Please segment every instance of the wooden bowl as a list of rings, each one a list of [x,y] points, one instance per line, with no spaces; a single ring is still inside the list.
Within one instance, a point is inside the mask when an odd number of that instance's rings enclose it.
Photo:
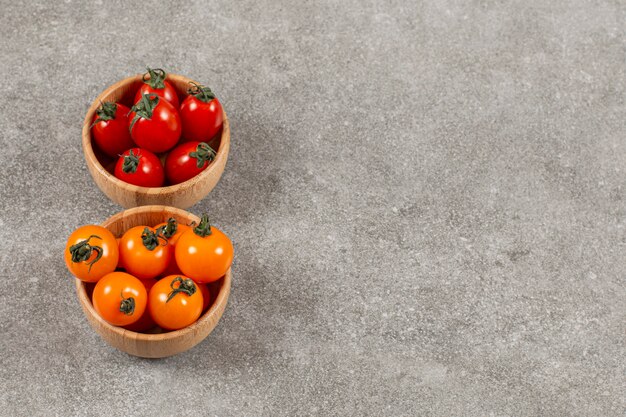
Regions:
[[[76,288],[79,301],[90,324],[97,333],[110,345],[131,355],[148,358],[158,358],[170,356],[186,351],[205,339],[217,325],[225,309],[229,296],[231,284],[231,270],[229,269],[225,276],[211,286],[218,290],[216,299],[206,312],[194,324],[179,330],[157,334],[138,333],[112,325],[103,320],[95,310],[91,301],[89,294],[94,286],[76,279]],[[159,206],[144,206],[123,211],[109,218],[101,225],[113,233],[116,237],[120,237],[129,228],[140,225],[154,226],[165,221],[171,217],[182,223],[188,224],[201,221],[198,217],[185,211],[171,207]]]
[[[160,187],[143,187],[130,184],[120,180],[113,175],[116,160],[101,152],[93,143],[90,127],[96,110],[104,101],[119,102],[131,108],[135,93],[142,83],[142,73],[119,81],[109,87],[97,97],[90,107],[85,117],[82,132],[82,144],[87,166],[97,186],[113,201],[126,208],[147,205],[164,205],[182,208],[188,208],[202,199],[213,189],[218,182],[225,168],[230,146],[230,130],[229,121],[224,111],[223,118],[223,131],[208,143],[216,150],[216,156],[213,162],[201,173],[188,181],[175,185]],[[177,91],[181,103],[187,95],[190,79],[181,75],[168,74],[167,79]]]

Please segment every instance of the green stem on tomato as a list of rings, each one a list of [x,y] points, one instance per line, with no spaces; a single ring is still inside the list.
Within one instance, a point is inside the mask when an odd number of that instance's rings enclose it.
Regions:
[[[160,226],[157,230],[157,234],[160,234],[159,233],[163,236],[168,239],[170,238],[176,233],[178,228],[178,224],[175,218],[171,217],[170,217],[165,225]]]
[[[200,223],[193,229],[195,234],[201,237],[205,237],[211,235],[212,233],[211,227],[208,215],[206,213],[202,215]]]
[[[159,244],[159,239],[162,239],[164,242],[163,246],[167,245],[168,240],[159,233],[151,230],[147,227],[145,227],[142,233],[141,237],[143,245],[150,251],[154,250]]]
[[[120,293],[122,300],[120,303],[120,306],[119,311],[125,314],[126,315],[131,315],[134,313],[135,307],[135,301],[133,297],[125,298],[124,299],[123,293]]]
[[[143,74],[142,80],[152,88],[155,89],[164,89],[165,87],[164,81],[165,81],[167,74],[164,70],[159,68],[153,69],[147,66],[147,72]],[[147,79],[147,75],[149,78]]]
[[[90,245],[89,242],[90,239],[95,238],[102,240],[100,236],[95,235],[91,235],[86,239],[79,242],[71,246],[69,249],[71,256],[71,260],[76,263],[80,262],[84,262],[88,261],[91,257],[94,250],[97,254],[96,258],[92,261],[88,263],[89,267],[88,272],[89,272],[94,264],[102,258],[103,252],[102,247],[95,245]]]
[[[188,94],[192,95],[204,102],[207,103],[216,98],[215,94],[214,94],[210,88],[196,83],[190,80],[189,84],[193,85],[188,90]]]
[[[175,295],[179,293],[183,293],[189,296],[193,295],[197,291],[196,286],[194,282],[189,278],[183,279],[180,275],[171,281],[170,286],[172,289],[167,298],[166,303],[170,301]],[[176,288],[174,285],[179,282],[179,286]]]
[[[140,118],[144,118],[149,120],[152,118],[153,112],[159,102],[159,96],[153,93],[143,94],[141,98],[131,109],[130,113],[135,112],[135,116],[133,118],[129,127],[129,131],[133,132],[132,131],[135,124]]]
[[[129,155],[124,156],[124,159],[122,168],[123,172],[128,173],[135,173],[138,167],[140,157],[139,152],[136,154],[134,154],[132,148],[129,152]]]
[[[204,142],[200,142],[197,147],[196,151],[189,153],[189,157],[190,156],[197,159],[196,164],[197,168],[202,168],[207,161],[212,162],[216,156],[216,152],[211,146]]]
[[[94,121],[90,127],[91,128],[98,123],[102,121],[115,120],[115,115],[117,108],[117,104],[109,102],[101,102],[101,106],[95,112],[97,117]]]

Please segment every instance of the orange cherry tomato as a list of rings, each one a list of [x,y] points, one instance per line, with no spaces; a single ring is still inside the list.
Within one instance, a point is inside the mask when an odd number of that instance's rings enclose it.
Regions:
[[[94,308],[103,319],[111,324],[118,326],[124,326],[136,322],[143,315],[146,308],[147,300],[147,292],[143,283],[132,275],[122,272],[113,272],[106,275],[97,282],[92,295],[92,300]]]
[[[197,227],[182,234],[176,245],[175,252],[176,263],[184,274],[199,283],[207,283],[215,281],[225,275],[231,264],[233,259],[233,246],[229,238],[217,228],[211,227],[207,214],[203,215],[200,223]]]
[[[146,305],[146,308],[139,320],[129,325],[123,326],[128,330],[143,333],[157,326],[149,313],[149,309]],[[158,282],[154,279],[150,279],[146,280],[141,280],[148,294],[152,286]]]
[[[211,294],[207,285],[205,284],[198,284],[199,289],[202,293],[203,299],[203,305],[202,312],[204,313],[209,307],[211,303],[212,299]]]
[[[149,293],[149,312],[154,321],[161,327],[168,330],[174,330],[183,328],[195,322],[201,316],[203,305],[203,296],[196,283],[188,277],[177,275],[170,275],[158,281],[152,288]]]
[[[128,272],[140,279],[148,279],[156,277],[164,272],[170,259],[172,249],[168,244],[167,239],[156,233],[154,228],[143,226],[136,226],[126,231],[122,237],[120,243],[120,266]]]
[[[166,222],[156,225],[155,228],[163,236],[168,239],[168,244],[172,247],[170,251],[170,259],[166,268],[162,274],[163,276],[174,275],[183,275],[175,260],[175,245],[182,234],[188,230],[191,230],[191,227],[177,222],[175,218],[171,218]]]
[[[81,280],[87,282],[95,282],[101,279],[105,275],[114,271],[117,265],[119,257],[119,252],[115,238],[111,232],[103,227],[95,225],[87,225],[76,229],[69,237],[65,248],[64,257],[67,267],[72,274]]]
[[[165,276],[174,275],[183,275],[182,271],[180,269],[175,261],[174,250],[170,250],[170,259],[165,270],[160,276],[165,277]]]
[[[171,246],[175,246],[178,240],[183,233],[191,229],[191,227],[180,223],[172,217],[173,218],[169,218],[167,222],[161,223],[155,226],[155,230],[160,231],[163,236],[168,239],[168,241]]]

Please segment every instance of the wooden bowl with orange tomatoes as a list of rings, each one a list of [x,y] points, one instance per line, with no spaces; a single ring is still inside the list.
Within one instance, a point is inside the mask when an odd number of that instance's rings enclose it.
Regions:
[[[187,327],[177,330],[161,333],[140,333],[112,325],[106,321],[96,312],[91,299],[91,293],[94,288],[94,284],[75,279],[78,298],[84,312],[92,328],[110,345],[131,355],[148,358],[159,358],[171,356],[185,351],[195,346],[208,336],[217,325],[226,307],[230,292],[231,282],[231,268],[221,279],[208,284],[210,292],[213,296],[210,305],[197,321]],[[123,211],[109,218],[100,225],[108,230],[117,238],[123,235],[125,231],[136,226],[154,226],[165,222],[172,217],[178,222],[187,225],[200,222],[200,218],[186,211],[172,207],[160,206],[153,205],[134,208]]]
[[[82,132],[82,146],[87,166],[96,184],[105,195],[115,202],[126,208],[148,205],[163,205],[181,208],[188,208],[207,196],[216,185],[223,174],[227,160],[230,146],[230,125],[226,114],[223,110],[223,126],[221,131],[207,143],[215,150],[215,157],[208,167],[192,178],[178,184],[159,187],[147,187],[135,185],[121,180],[114,175],[116,159],[109,156],[100,150],[94,141],[91,128],[97,110],[104,103],[120,103],[130,108],[134,103],[135,93],[143,84],[143,73],[119,81],[107,88],[94,100],[85,117]],[[166,80],[173,86],[181,104],[188,95],[188,88],[196,82],[184,76],[173,74],[167,74]],[[159,154],[163,161],[166,154]]]

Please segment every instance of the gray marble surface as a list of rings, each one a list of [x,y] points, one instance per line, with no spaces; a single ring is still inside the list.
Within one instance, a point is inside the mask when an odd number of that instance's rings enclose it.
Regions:
[[[93,2],[1,2],[0,11],[0,416],[93,416],[470,415],[618,416],[625,410],[626,142],[625,70],[626,4],[620,1],[337,1]],[[108,346],[88,327],[61,256],[66,238],[78,225],[99,222],[121,209],[97,190],[87,172],[80,145],[80,128],[88,105],[104,87],[147,66],[160,66],[205,82],[219,95],[232,121],[232,148],[226,172],[214,191],[190,211],[208,212],[235,243],[234,282],[230,304],[218,328],[203,343],[183,354],[163,360],[135,359]]]

